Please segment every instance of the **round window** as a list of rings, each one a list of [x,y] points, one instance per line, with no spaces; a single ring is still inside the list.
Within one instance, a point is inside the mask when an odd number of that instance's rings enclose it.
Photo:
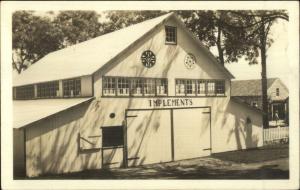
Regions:
[[[115,113],[110,113],[109,117],[111,118],[115,118]]]
[[[143,52],[141,56],[141,60],[143,65],[148,68],[150,68],[154,66],[156,62],[156,58],[155,54],[151,51],[149,50],[147,50]]]
[[[185,58],[184,62],[185,66],[189,69],[193,69],[195,67],[196,63],[196,59],[194,55],[190,53],[188,53]]]

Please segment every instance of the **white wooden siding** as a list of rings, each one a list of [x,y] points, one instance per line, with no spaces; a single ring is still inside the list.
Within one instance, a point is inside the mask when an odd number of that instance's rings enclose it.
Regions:
[[[86,76],[81,77],[81,96],[85,97],[87,96],[91,96],[93,95],[92,92],[93,94],[92,89],[93,86],[92,81],[92,76],[90,75]]]
[[[269,97],[272,101],[277,100],[285,100],[289,95],[289,93],[287,87],[279,80],[281,79],[276,79],[278,80],[275,80],[273,84],[269,87],[268,92],[267,92]],[[276,89],[279,88],[279,96],[276,96]]]

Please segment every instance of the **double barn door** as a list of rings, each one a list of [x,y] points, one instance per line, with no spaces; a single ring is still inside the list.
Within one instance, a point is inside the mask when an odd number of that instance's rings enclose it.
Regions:
[[[185,109],[187,108],[147,110],[127,110],[126,118],[127,126],[127,162],[128,166],[135,166],[147,164],[159,163],[194,158],[210,155],[211,145],[210,138],[211,134],[210,121],[210,108],[206,107],[207,108],[193,108]]]

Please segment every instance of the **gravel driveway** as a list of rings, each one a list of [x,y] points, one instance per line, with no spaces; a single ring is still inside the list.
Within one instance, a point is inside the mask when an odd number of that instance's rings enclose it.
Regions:
[[[288,145],[281,145],[273,147],[266,147],[257,149],[228,152],[224,153],[214,154],[212,156],[166,163],[156,164],[131,168],[121,168],[111,169],[91,170],[59,175],[51,175],[43,176],[33,179],[288,179],[289,177]]]

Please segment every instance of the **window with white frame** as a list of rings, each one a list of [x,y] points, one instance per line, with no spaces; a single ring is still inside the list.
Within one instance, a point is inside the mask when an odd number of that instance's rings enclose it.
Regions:
[[[177,28],[172,26],[165,26],[165,43],[168,44],[176,44],[177,42]]]
[[[216,95],[223,95],[221,96],[225,95],[225,81],[223,80],[218,80],[215,82],[215,86],[216,90],[215,88],[216,92]]]
[[[155,79],[146,78],[144,81],[144,95],[147,96],[155,96]]]
[[[276,88],[276,96],[277,96],[281,95],[279,93],[279,88]]]
[[[137,78],[129,77],[103,77],[103,96],[164,96],[168,94],[168,86],[167,79],[148,78],[136,77]],[[115,89],[117,93],[113,93],[115,92]]]
[[[16,87],[15,89],[16,91],[16,99],[33,99],[35,97],[34,92],[34,85],[27,85],[25,86]]]
[[[143,94],[143,79],[139,78],[135,78],[137,79],[132,79],[130,83],[131,85],[131,91],[130,91],[132,96],[142,96]]]
[[[110,77],[104,77],[103,80],[103,95],[107,95],[107,96],[111,95],[112,96],[116,95],[116,78]]]
[[[207,95],[210,96],[214,96],[215,94],[215,81],[208,81],[207,84]]]
[[[195,96],[196,94],[196,81],[194,80],[186,80],[186,95],[191,96]]]
[[[40,98],[50,98],[59,96],[59,82],[57,81],[52,81],[54,82],[50,82],[37,84],[37,97]]]
[[[176,79],[175,81],[176,85],[175,88],[175,92],[176,96],[214,96],[216,95],[221,96],[225,96],[225,81],[223,80],[213,80],[193,79]]]
[[[74,79],[70,79],[61,81],[63,82],[63,95],[64,97],[68,97],[81,96],[81,80],[80,78],[76,78]]]
[[[156,95],[159,96],[164,96],[168,94],[168,86],[167,79],[156,79]]]
[[[185,95],[185,80],[178,79],[177,78],[175,82],[176,84],[175,88],[176,94],[177,95]]]
[[[205,96],[206,94],[206,82],[203,80],[197,80],[196,86],[197,90],[197,96]]]
[[[127,78],[118,78],[117,81],[118,85],[117,83],[117,95],[120,96],[129,96],[129,79]]]

